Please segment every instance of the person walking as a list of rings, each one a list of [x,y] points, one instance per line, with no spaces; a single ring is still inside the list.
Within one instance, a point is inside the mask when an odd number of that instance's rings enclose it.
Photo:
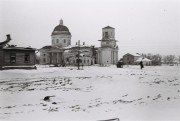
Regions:
[[[141,60],[139,64],[140,64],[140,67],[141,69],[144,68],[143,62]]]

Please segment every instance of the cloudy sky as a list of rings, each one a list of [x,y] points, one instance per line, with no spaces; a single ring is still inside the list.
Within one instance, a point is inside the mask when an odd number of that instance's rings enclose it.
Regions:
[[[16,44],[19,46],[30,46],[38,49],[46,45],[51,45],[51,34],[55,26],[59,25],[59,21],[62,17],[64,23],[69,29],[72,35],[72,44],[75,44],[79,40],[86,43],[91,45],[100,46],[100,42],[98,40],[102,38],[102,28],[109,25],[115,28],[116,40],[118,40],[119,52],[120,57],[126,53],[144,53],[163,54],[161,55],[169,54],[173,54],[178,55],[180,52],[180,4],[179,0],[0,0],[0,43],[6,39],[6,34],[11,34],[12,39],[11,44]]]

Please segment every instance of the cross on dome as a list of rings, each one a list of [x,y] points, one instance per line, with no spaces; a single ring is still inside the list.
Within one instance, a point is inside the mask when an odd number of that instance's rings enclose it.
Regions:
[[[63,21],[64,20],[60,19],[60,25],[63,25]]]

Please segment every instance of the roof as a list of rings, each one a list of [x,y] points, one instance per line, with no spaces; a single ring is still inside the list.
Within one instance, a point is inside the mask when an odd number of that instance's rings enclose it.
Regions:
[[[3,50],[37,50],[35,48],[25,47],[7,47],[3,48]]]
[[[101,29],[115,29],[113,27],[107,26],[103,28]]]
[[[92,48],[93,46],[94,45],[90,45],[84,44],[86,45],[80,45],[80,48]],[[78,45],[71,45],[69,46],[63,48],[66,49],[78,48]]]
[[[52,47],[50,44],[49,46],[45,46],[40,49],[51,49]]]
[[[136,56],[141,56],[141,54],[137,53],[131,53],[131,55]]]
[[[55,27],[54,30],[55,31],[69,31],[69,30],[66,26],[62,25],[59,25]]]
[[[145,58],[141,57],[137,59],[136,62],[141,62],[139,61],[148,62],[153,61],[147,58]]]
[[[129,53],[125,54],[125,55],[129,54],[133,56],[135,56],[138,57],[136,56],[140,57],[142,55],[138,53]]]
[[[59,25],[57,25],[54,29],[52,33],[52,35],[64,34],[71,35],[71,33],[70,33],[68,28],[65,26],[61,24]]]

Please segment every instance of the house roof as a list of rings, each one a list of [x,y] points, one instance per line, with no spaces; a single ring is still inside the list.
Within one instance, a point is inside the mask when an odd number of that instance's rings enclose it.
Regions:
[[[107,26],[103,28],[101,29],[115,29],[113,27]]]
[[[3,48],[3,50],[37,50],[35,48],[27,47],[7,47]]]
[[[128,53],[124,55],[126,55],[129,54],[133,56],[140,57],[142,55],[138,53]]]
[[[73,45],[69,46],[63,48],[66,49],[78,48],[78,45]],[[87,48],[85,47],[90,48],[94,45],[89,45],[85,44],[87,45],[80,45],[80,48]]]
[[[153,61],[147,58],[145,58],[141,57],[137,59],[136,62],[141,62],[139,61],[148,62]]]
[[[53,47],[50,45],[46,46],[45,46],[40,49],[51,49]]]

